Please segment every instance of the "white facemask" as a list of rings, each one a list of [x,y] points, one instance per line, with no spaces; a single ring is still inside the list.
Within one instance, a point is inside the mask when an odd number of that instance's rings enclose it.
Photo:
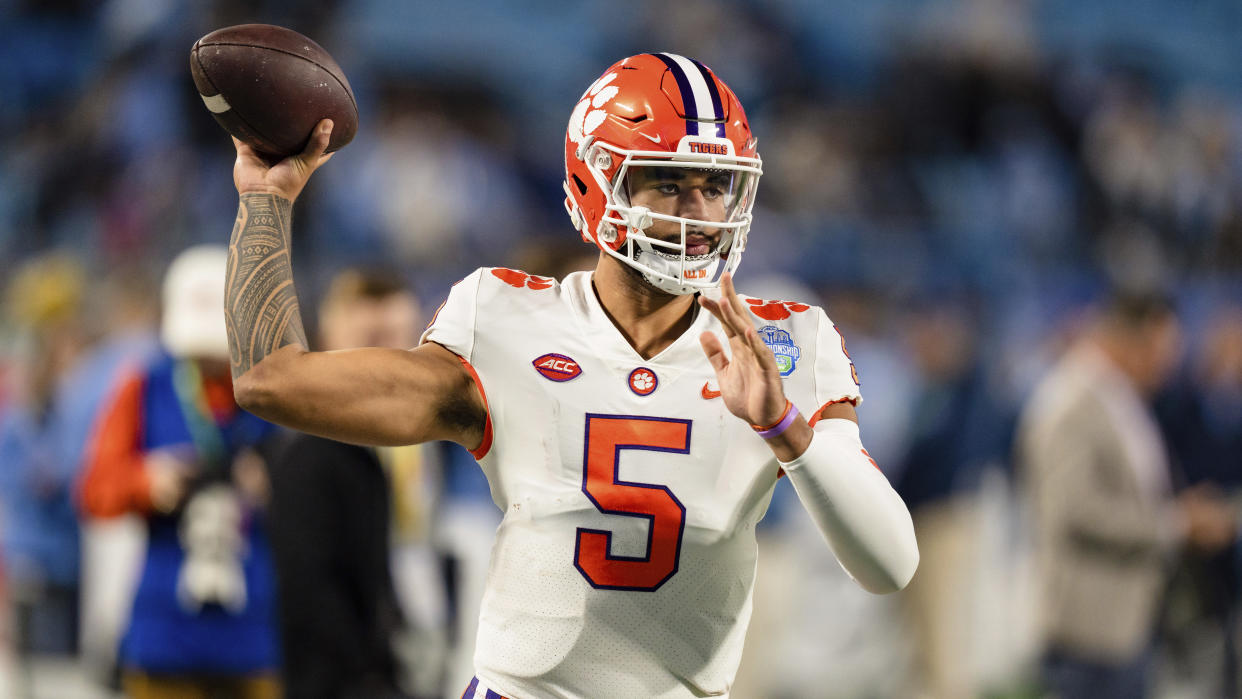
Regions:
[[[684,152],[671,153],[621,150],[605,143],[592,144],[583,143],[584,159],[592,176],[606,195],[605,212],[599,225],[598,243],[603,251],[640,272],[651,285],[667,293],[685,295],[717,288],[724,273],[735,271],[741,259],[750,226],[755,187],[761,168],[760,159]],[[627,172],[638,167],[676,168],[733,172],[725,194],[729,198],[723,220],[705,221],[652,212],[647,207],[632,205],[625,189]],[[688,230],[720,230],[720,240],[709,254],[683,258]],[[662,241],[645,234],[658,220],[680,224],[680,237],[671,241]],[[623,160],[610,180],[600,168],[613,162],[617,156]],[[570,206],[571,217],[589,240],[592,233],[584,228],[584,219]],[[625,241],[614,250],[620,229],[626,231]],[[567,185],[568,200],[574,199]]]

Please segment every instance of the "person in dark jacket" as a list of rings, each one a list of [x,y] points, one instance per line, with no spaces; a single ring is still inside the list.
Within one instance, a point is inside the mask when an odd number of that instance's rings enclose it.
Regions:
[[[402,621],[390,574],[390,489],[379,451],[299,433],[272,466],[272,543],[277,569],[285,692],[289,699],[337,699],[401,697],[398,666],[391,646]],[[345,270],[334,279],[320,309],[321,349],[332,350],[366,346],[408,348],[417,343],[419,316],[416,300],[397,277],[376,272]]]
[[[1199,337],[1203,339],[1184,374],[1156,402],[1156,415],[1167,437],[1172,458],[1174,489],[1215,493],[1228,499],[1236,516],[1242,501],[1242,381],[1242,306],[1230,305],[1215,310]],[[1242,615],[1242,547],[1235,532],[1207,550],[1192,548],[1182,551],[1166,598],[1161,640],[1170,659],[1168,671],[1196,688],[1200,696],[1242,696],[1236,628]]]

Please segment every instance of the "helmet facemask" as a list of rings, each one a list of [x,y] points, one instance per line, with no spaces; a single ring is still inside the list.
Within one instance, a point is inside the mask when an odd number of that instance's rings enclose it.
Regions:
[[[605,212],[598,226],[597,241],[602,250],[640,272],[649,283],[667,293],[681,295],[717,288],[724,273],[735,271],[745,249],[758,177],[761,172],[760,159],[713,154],[660,151],[627,151],[605,143],[587,144],[585,164],[606,195]],[[650,180],[675,182],[681,178],[680,172],[686,172],[686,178],[706,175],[715,195],[721,197],[723,206],[721,220],[696,219],[656,212],[645,206],[633,204],[630,189],[633,177],[646,177]],[[677,224],[670,240],[658,237],[650,230],[664,222]],[[711,248],[705,252],[691,254],[691,237],[708,239]]]

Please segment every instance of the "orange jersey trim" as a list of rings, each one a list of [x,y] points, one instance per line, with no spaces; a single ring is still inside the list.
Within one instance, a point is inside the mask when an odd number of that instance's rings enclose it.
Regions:
[[[829,401],[820,407],[808,421],[809,426],[814,427],[816,423],[822,419],[824,410],[826,410],[829,406],[841,403],[849,403],[852,405],[857,406],[856,400],[849,398],[842,398],[835,400]]]
[[[475,369],[465,358],[458,355],[459,360],[472,376],[484,403],[485,411],[485,422],[483,438],[481,444],[475,449],[469,451],[476,460],[482,460],[490,450],[493,442],[493,425],[486,395],[483,385]]]
[[[432,328],[438,318],[439,314],[447,303],[448,299],[447,297],[437,308],[430,320],[427,324],[424,329],[424,333]]]
[[[829,401],[823,405],[812,415],[808,421],[808,425],[812,427],[823,418],[823,411],[832,405],[846,402],[856,406],[857,404],[855,400],[850,398],[843,398]],[[778,480],[786,475],[783,469],[778,467]],[[872,460],[873,465],[876,463]]]
[[[98,518],[116,517],[131,511],[146,512],[151,510],[150,487],[141,446],[143,377],[136,372],[124,378],[101,414],[87,448],[87,457],[80,491],[81,505],[87,515]]]

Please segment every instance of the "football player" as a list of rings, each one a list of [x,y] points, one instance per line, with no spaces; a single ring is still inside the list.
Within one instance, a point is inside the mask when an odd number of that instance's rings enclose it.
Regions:
[[[494,501],[502,511],[480,615],[474,677],[464,696],[524,699],[726,696],[737,668],[751,610],[756,554],[755,525],[765,512],[778,478],[786,474],[844,568],[865,589],[882,594],[903,588],[919,559],[909,512],[861,444],[854,407],[862,397],[843,340],[823,310],[805,304],[747,298],[736,293],[731,279],[746,247],[761,161],[741,103],[728,87],[699,61],[664,53],[632,56],[608,68],[573,108],[565,142],[566,208],[581,237],[601,250],[596,268],[559,281],[505,268],[481,268],[456,284],[416,348],[308,352],[290,269],[291,206],[314,170],[324,163],[331,121],[320,123],[304,152],[271,166],[238,141],[234,175],[241,203],[232,236],[226,307],[238,403],[254,413],[293,428],[348,442],[388,446],[449,439],[470,449],[488,478]]]

